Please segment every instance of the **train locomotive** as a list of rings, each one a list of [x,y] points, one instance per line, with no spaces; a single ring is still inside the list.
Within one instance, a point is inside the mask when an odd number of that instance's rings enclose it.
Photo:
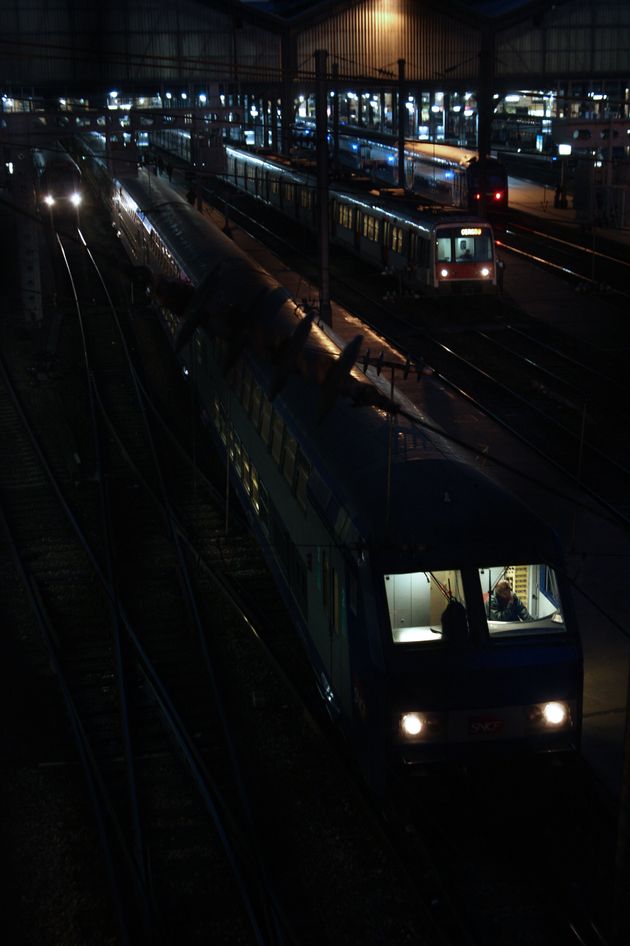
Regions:
[[[134,264],[152,269],[156,307],[173,349],[195,389],[208,432],[229,465],[230,477],[301,637],[326,706],[342,728],[373,785],[391,768],[417,771],[433,762],[456,761],[501,753],[573,753],[580,745],[583,659],[559,544],[546,524],[462,458],[442,435],[427,432],[417,411],[355,365],[362,338],[358,336],[341,351],[330,329],[326,331],[223,233],[162,182],[151,184],[142,169],[137,179],[112,181],[108,198],[114,224]],[[506,576],[529,611],[526,621],[495,619],[487,598]],[[493,528],[492,523],[519,521],[516,529]],[[168,188],[167,200],[156,200],[156,187]]]
[[[59,143],[56,148],[35,150],[33,155],[36,174],[36,184],[38,203],[42,211],[52,212],[56,215],[69,215],[76,214],[82,202],[82,178],[80,168],[67,151]]]
[[[384,272],[397,276],[401,284],[411,292],[446,298],[462,294],[494,295],[497,291],[497,267],[495,242],[491,223],[474,215],[451,211],[407,211],[394,201],[374,196],[351,193],[336,188],[329,191],[330,241]],[[314,177],[248,151],[227,145],[225,178],[230,184],[254,197],[313,232],[320,230]],[[190,157],[190,136],[187,132],[166,129],[152,133],[152,142],[188,161]]]

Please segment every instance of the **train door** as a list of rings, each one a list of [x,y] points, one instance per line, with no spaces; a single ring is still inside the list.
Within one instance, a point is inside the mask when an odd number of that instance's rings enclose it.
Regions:
[[[363,212],[357,209],[355,214],[354,225],[354,249],[359,252],[361,247],[361,237],[363,225]]]
[[[391,224],[386,220],[381,221],[380,236],[381,262],[384,267],[388,266],[389,256],[390,242],[392,234],[392,229]]]
[[[334,717],[340,714],[342,706],[347,705],[349,672],[348,649],[347,608],[343,558],[333,546],[318,549],[318,571],[320,596],[323,621],[319,622],[320,630],[318,648],[324,669],[320,681],[320,687],[330,712]]]
[[[414,162],[413,158],[405,157],[404,163],[405,173],[405,186],[408,191],[414,191],[414,176],[415,178]]]
[[[453,184],[453,205],[456,207],[468,207],[469,198],[467,193],[466,174],[464,173],[454,173]]]

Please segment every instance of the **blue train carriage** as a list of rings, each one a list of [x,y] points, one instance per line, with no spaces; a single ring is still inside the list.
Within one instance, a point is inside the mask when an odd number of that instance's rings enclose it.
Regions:
[[[481,187],[479,157],[478,152],[450,145],[444,145],[427,142],[406,141],[405,146],[405,167],[408,188],[420,196],[455,207],[473,210],[478,207],[481,199]],[[485,197],[488,212],[508,209],[508,176],[504,165],[495,157],[487,155],[485,165]]]
[[[371,778],[391,765],[415,766],[500,752],[576,751],[580,740],[582,676],[581,651],[560,551],[548,526],[453,453],[445,442],[426,436],[415,417],[350,366],[358,351],[356,343],[340,357],[338,347],[303,315],[280,286],[236,248],[234,244],[182,200],[153,212],[138,180],[124,196],[117,184],[119,214],[126,214],[128,240],[140,240],[141,253],[157,275],[156,292],[164,324],[198,394],[208,428],[229,463],[231,477],[302,638],[330,712],[339,719]],[[529,612],[525,620],[503,621],[488,613],[486,597],[507,577]],[[517,530],[493,530],[491,521],[518,521]]]
[[[407,139],[404,148],[404,185],[408,191],[435,203],[449,207],[473,211],[478,208],[481,197],[479,155],[477,151],[452,145]],[[368,173],[374,181],[391,185],[398,183],[398,150],[393,144],[370,139],[340,135],[340,159],[347,168]],[[488,154],[485,169],[485,197],[488,212],[507,210],[509,193],[507,169],[497,157]]]
[[[477,217],[447,211],[442,213],[413,211],[407,212],[392,200],[370,196],[360,196],[335,189],[329,192],[330,242],[337,244],[382,270],[398,273],[404,285],[411,290],[444,297],[456,294],[494,294],[497,290],[496,253],[493,230],[488,222]],[[290,217],[314,233],[320,228],[314,179],[276,162],[232,147],[226,147],[227,166],[226,179],[234,186]]]
[[[33,156],[36,175],[36,186],[38,202],[41,211],[58,215],[76,215],[83,200],[83,184],[80,168],[59,142],[55,148],[39,148],[34,151]]]

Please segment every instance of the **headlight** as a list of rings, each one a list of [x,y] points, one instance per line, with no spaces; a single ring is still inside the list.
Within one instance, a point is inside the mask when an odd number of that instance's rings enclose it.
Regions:
[[[528,715],[530,722],[540,724],[549,728],[560,728],[571,724],[571,714],[569,705],[565,702],[551,701],[546,703],[533,706],[529,708]]]
[[[440,270],[440,276],[444,278],[448,277],[449,273],[448,269],[444,268]]]
[[[567,722],[570,717],[569,709],[565,704],[557,702],[551,702],[544,705],[542,712],[546,723],[551,726],[560,726]]]
[[[424,727],[425,723],[423,716],[417,713],[409,713],[401,716],[400,724],[403,735],[410,737],[414,737],[420,735]]]
[[[82,200],[81,194],[77,193],[73,193],[70,198],[71,202],[75,207],[79,206]]]
[[[54,199],[51,195],[47,195],[44,197],[44,201],[48,206],[52,206],[54,203]]]
[[[430,740],[437,737],[445,728],[445,718],[443,713],[433,712],[413,711],[399,715],[399,728],[402,739],[407,741]]]
[[[481,269],[481,275],[484,277],[488,277],[490,274],[490,270],[487,268],[485,267]]]

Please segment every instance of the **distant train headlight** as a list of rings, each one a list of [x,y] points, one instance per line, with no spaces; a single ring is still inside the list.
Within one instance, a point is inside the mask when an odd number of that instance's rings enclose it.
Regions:
[[[560,728],[571,724],[571,714],[569,705],[567,703],[558,701],[551,701],[547,703],[535,705],[530,707],[528,713],[530,722],[552,728]]]
[[[481,275],[484,277],[488,277],[490,274],[490,270],[486,267],[485,267],[481,269]]]
[[[48,206],[52,206],[55,202],[53,197],[51,195],[47,195],[44,197],[44,201]]]
[[[425,724],[423,716],[417,713],[408,713],[401,716],[400,721],[401,730],[404,735],[408,737],[414,737],[421,734]]]
[[[440,270],[440,276],[444,278],[448,277],[449,273],[448,269],[444,268]]]
[[[72,194],[70,199],[72,204],[76,207],[80,205],[82,201],[82,197],[80,193],[74,193]]]

